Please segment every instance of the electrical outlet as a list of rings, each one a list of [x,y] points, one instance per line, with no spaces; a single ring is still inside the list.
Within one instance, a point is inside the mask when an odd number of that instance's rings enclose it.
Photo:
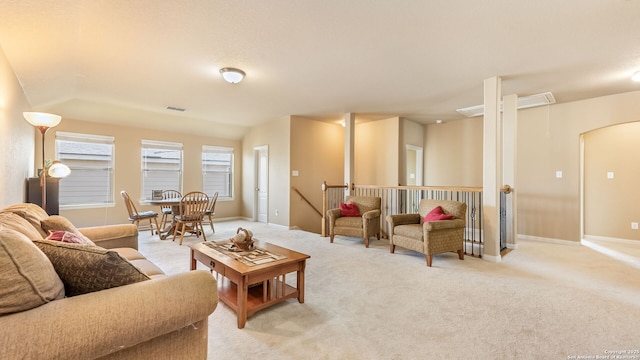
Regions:
[[[279,216],[279,210],[276,209],[275,212],[275,216]]]
[[[640,229],[639,228],[639,223],[637,222],[632,222],[631,225],[631,229],[636,230]]]

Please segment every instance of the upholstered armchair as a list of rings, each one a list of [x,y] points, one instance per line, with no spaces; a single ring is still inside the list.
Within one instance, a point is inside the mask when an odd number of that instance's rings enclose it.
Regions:
[[[381,197],[359,196],[346,196],[344,204],[352,203],[356,206],[360,216],[341,216],[341,209],[334,209],[328,210],[330,242],[333,243],[334,235],[340,235],[354,237],[360,237],[364,239],[365,247],[369,248],[369,238],[375,235],[379,241],[380,237]]]
[[[427,266],[431,268],[433,255],[448,252],[457,252],[460,260],[464,260],[463,246],[467,204],[455,201],[422,199],[419,205],[418,214],[410,214],[388,215],[386,219],[389,225],[390,252],[394,253],[396,245],[411,250],[425,254]],[[426,215],[440,205],[444,217],[453,217],[448,220],[424,221]]]

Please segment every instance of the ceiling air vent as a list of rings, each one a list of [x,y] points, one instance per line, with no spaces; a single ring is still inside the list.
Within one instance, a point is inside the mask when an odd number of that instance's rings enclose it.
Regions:
[[[186,109],[185,108],[181,108],[172,106],[167,106],[166,109],[169,110],[177,111],[182,112],[186,111]]]
[[[524,97],[519,97],[517,100],[517,109],[523,109],[556,103],[555,98],[551,92],[547,92]],[[484,105],[478,105],[469,107],[458,109],[456,111],[468,117],[473,117],[480,116],[484,114]],[[500,101],[500,111],[502,111],[503,105]]]

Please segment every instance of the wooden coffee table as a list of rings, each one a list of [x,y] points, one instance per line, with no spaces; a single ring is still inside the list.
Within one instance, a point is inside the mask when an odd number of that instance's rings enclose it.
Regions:
[[[261,310],[288,299],[297,298],[299,303],[304,303],[304,275],[306,260],[311,256],[257,240],[256,247],[283,258],[281,259],[253,265],[247,265],[241,261],[209,247],[205,243],[191,244],[191,270],[196,270],[197,260],[220,275],[218,279],[218,293],[220,300],[236,312],[238,328],[244,328],[248,317]],[[286,284],[286,275],[296,271],[296,287]]]

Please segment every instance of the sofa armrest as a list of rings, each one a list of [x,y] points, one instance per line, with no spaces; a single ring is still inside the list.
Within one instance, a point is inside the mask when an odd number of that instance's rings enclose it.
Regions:
[[[11,331],[6,331],[0,339],[0,359],[41,359],[50,358],[81,359],[91,359],[107,355],[183,328],[191,326],[209,316],[216,308],[218,300],[216,280],[207,270],[192,271],[54,301],[34,309],[0,317],[0,326]]]
[[[386,219],[391,229],[396,226],[402,225],[415,224],[419,224],[421,216],[418,214],[398,214],[394,215],[387,215]]]
[[[423,226],[424,231],[430,231],[448,229],[461,228],[465,228],[465,221],[462,219],[450,219],[452,220],[447,220],[427,222],[424,223]]]
[[[116,225],[111,225],[80,228],[78,229],[81,233],[93,241],[97,245],[107,249],[128,247],[131,248],[138,249],[138,232],[137,227],[133,224],[120,224]]]

